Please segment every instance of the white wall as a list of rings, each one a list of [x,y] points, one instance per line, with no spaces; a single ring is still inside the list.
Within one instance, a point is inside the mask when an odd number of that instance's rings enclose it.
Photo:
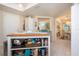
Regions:
[[[51,17],[50,24],[50,29],[51,33],[50,31],[51,36],[50,43],[50,55],[53,56],[53,44],[55,40],[55,21],[54,17]]]
[[[20,24],[20,15],[15,14],[7,12],[3,12],[3,34],[11,34],[9,33],[17,32],[19,28]]]
[[[72,32],[71,37],[71,52],[73,53],[70,53],[74,56],[79,56],[79,4],[74,4],[71,8],[71,34]]]

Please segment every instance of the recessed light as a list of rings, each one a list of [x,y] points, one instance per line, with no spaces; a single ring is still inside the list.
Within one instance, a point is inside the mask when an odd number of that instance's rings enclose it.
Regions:
[[[20,7],[18,8],[23,8],[23,5],[21,4],[17,5]]]

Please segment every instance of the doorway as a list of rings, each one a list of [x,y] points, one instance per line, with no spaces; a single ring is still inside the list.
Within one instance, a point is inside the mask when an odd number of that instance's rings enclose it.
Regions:
[[[71,21],[70,16],[64,16],[56,18],[55,23],[55,39],[53,43],[53,56],[70,56],[71,54]]]
[[[71,38],[71,21],[70,16],[63,16],[56,19],[56,38],[59,40],[70,40]]]

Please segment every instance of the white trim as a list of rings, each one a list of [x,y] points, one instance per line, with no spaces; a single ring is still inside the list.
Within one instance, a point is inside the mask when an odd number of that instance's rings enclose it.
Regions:
[[[48,46],[42,46],[40,47],[33,47],[21,48],[13,48],[10,50],[15,50],[26,49],[32,49],[37,48],[41,48],[45,47],[48,48]]]
[[[8,40],[8,44],[7,42],[8,49],[7,47],[8,54],[6,55],[10,56],[11,54],[11,49],[10,51],[11,47],[11,42],[9,41],[11,41],[9,36]]]

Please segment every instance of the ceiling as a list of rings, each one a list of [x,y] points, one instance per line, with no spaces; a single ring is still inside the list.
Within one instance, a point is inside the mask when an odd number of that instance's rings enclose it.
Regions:
[[[8,11],[20,14],[27,16],[30,16],[28,15],[33,16],[51,16],[55,17],[64,12],[71,9],[69,8],[73,5],[70,3],[21,3],[23,4],[19,3],[7,3],[5,4],[0,4],[0,8],[1,8]]]
[[[38,3],[3,3],[1,4],[7,7],[15,9],[19,11],[23,11],[22,12],[31,7],[37,4]]]

